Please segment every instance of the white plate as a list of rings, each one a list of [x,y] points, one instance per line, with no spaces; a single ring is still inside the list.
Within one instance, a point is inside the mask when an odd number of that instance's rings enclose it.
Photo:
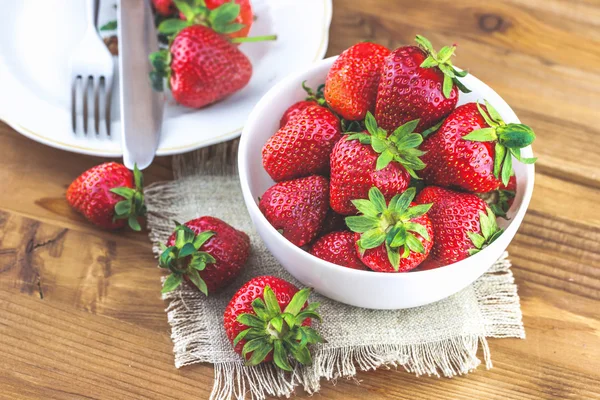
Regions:
[[[92,133],[88,138],[72,135],[70,124],[68,61],[70,52],[77,44],[85,28],[84,4],[83,0],[18,0],[4,3],[0,19],[0,104],[0,118],[25,136],[50,146],[79,153],[109,157],[122,156],[118,107],[118,88],[116,88],[113,104],[112,138],[96,137]],[[239,135],[250,112],[259,99],[277,82],[293,71],[305,69],[314,62],[323,58],[327,47],[329,26],[331,19],[331,0],[253,0],[253,7],[257,18],[249,35],[278,34],[278,41],[243,44],[240,48],[253,63],[253,77],[246,88],[221,102],[201,110],[190,109],[176,105],[172,99],[167,104],[162,138],[156,155],[165,155],[181,153],[234,138]],[[116,18],[115,0],[102,0],[99,25]]]

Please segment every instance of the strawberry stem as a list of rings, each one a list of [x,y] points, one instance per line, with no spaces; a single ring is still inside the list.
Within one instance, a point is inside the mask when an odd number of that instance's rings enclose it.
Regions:
[[[128,225],[135,231],[140,231],[141,227],[138,221],[138,217],[142,217],[146,215],[146,207],[144,203],[143,184],[143,177],[141,171],[138,169],[137,164],[134,164],[134,169],[133,173],[134,177],[134,188],[124,187],[114,188],[109,191],[125,198],[114,205],[114,220],[123,219],[128,219]]]
[[[183,277],[187,277],[201,292],[208,296],[208,290],[206,284],[199,274],[199,272],[204,270],[207,264],[215,263],[216,261],[214,257],[208,253],[199,250],[201,246],[213,236],[216,234],[212,231],[204,231],[197,234],[188,227],[177,223],[174,233],[175,235],[175,242],[173,246],[167,247],[161,243],[161,248],[162,252],[159,258],[159,267],[171,271],[171,275],[166,279],[163,285],[162,293],[166,293],[172,291],[181,284]]]
[[[240,43],[253,42],[268,41],[272,41],[277,40],[277,35],[264,35],[266,36],[245,37],[238,37],[230,39],[232,43]]]
[[[534,158],[521,157],[521,149],[531,145],[535,139],[535,134],[529,126],[522,124],[510,123],[506,124],[495,108],[486,100],[485,103],[485,109],[477,102],[478,111],[490,127],[482,128],[471,132],[463,137],[464,140],[482,142],[495,142],[494,169],[494,175],[497,179],[501,179],[504,185],[507,186],[510,178],[514,173],[512,165],[512,157],[525,164],[533,164],[538,159]]]
[[[462,78],[467,75],[467,71],[460,71],[453,66],[451,58],[454,54],[457,45],[445,46],[437,52],[434,50],[430,41],[421,35],[416,35],[415,40],[420,47],[424,50],[428,57],[421,63],[420,67],[427,68],[437,67],[444,75],[443,86],[443,91],[444,97],[449,98],[451,94],[454,85],[456,85],[461,92],[466,93],[472,92],[457,78]]]
[[[293,370],[288,359],[292,358],[304,365],[311,364],[312,360],[307,345],[324,342],[323,338],[314,329],[302,325],[307,318],[321,320],[320,316],[316,311],[320,303],[314,303],[305,305],[310,294],[310,289],[302,289],[295,294],[285,310],[281,310],[275,294],[270,286],[265,286],[263,293],[263,298],[258,297],[252,301],[253,314],[240,314],[236,320],[249,328],[239,333],[233,341],[235,347],[242,339],[247,341],[243,347],[242,354],[246,360],[247,365],[256,365],[262,362],[269,353],[273,352],[273,361],[278,368],[288,371]]]
[[[361,251],[375,248],[385,244],[389,261],[396,272],[399,268],[400,258],[407,258],[411,252],[424,253],[424,247],[415,235],[417,234],[427,241],[431,240],[424,225],[412,221],[428,212],[433,204],[426,204],[410,206],[416,194],[415,188],[410,188],[401,194],[394,196],[387,205],[381,191],[377,187],[373,187],[369,190],[368,199],[352,200],[353,204],[362,215],[346,217],[345,221],[350,230],[361,234],[360,239],[356,242]]]

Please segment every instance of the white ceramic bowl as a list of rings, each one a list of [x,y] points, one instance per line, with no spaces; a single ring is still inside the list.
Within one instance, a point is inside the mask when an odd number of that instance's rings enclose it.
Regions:
[[[258,208],[258,198],[274,183],[263,169],[261,151],[268,138],[277,131],[281,115],[291,104],[304,98],[305,94],[300,84],[306,80],[311,88],[323,83],[335,57],[331,57],[316,63],[307,70],[287,77],[268,92],[254,108],[243,130],[239,148],[239,172],[244,200],[257,231],[270,251],[291,274],[305,285],[330,298],[350,305],[375,309],[400,309],[420,306],[441,300],[465,288],[483,274],[503,253],[515,235],[524,217],[532,195],[534,180],[534,167],[514,161],[514,167],[517,178],[517,195],[509,213],[510,220],[506,223],[502,218],[497,221],[506,230],[496,241],[482,251],[459,262],[433,270],[402,273],[383,273],[350,269],[330,263],[313,256],[290,242],[273,228]],[[517,116],[504,100],[488,86],[473,76],[469,74],[462,82],[473,91],[468,94],[460,93],[459,104],[486,99],[496,108],[506,122],[519,123]],[[523,157],[532,157],[532,151],[530,147],[522,150]]]

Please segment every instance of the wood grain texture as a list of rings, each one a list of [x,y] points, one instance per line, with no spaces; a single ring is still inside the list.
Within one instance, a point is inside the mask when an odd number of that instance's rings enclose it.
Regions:
[[[600,105],[600,5],[596,0],[510,0],[491,2],[444,0],[417,2],[405,0],[335,0],[328,55],[334,55],[360,40],[372,40],[392,47],[411,42],[417,32],[429,37],[437,48],[449,43],[459,43],[455,64],[465,67],[500,93],[511,104],[523,122],[532,125],[538,136],[534,149],[538,159],[535,191],[528,215],[509,249],[521,297],[527,340],[490,340],[494,368],[452,379],[416,377],[402,371],[383,370],[358,373],[357,380],[339,380],[334,384],[325,381],[317,397],[325,399],[532,399],[600,399],[600,131],[596,122]],[[80,172],[102,161],[96,158],[67,153],[32,142],[0,123],[0,360],[0,399],[68,399],[209,398],[213,376],[211,365],[197,365],[177,370],[173,365],[172,347],[163,302],[159,299],[160,276],[145,233],[96,231],[68,207],[64,198],[65,188]],[[148,182],[172,178],[170,158],[159,158],[145,174]]]

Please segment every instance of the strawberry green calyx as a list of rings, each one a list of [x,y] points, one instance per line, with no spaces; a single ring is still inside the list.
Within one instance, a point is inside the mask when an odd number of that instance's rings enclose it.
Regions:
[[[124,198],[125,199],[115,204],[113,220],[122,219],[128,219],[128,225],[135,231],[140,231],[141,227],[138,221],[138,217],[142,217],[146,215],[146,207],[144,203],[143,184],[143,176],[136,163],[134,166],[134,173],[133,171],[135,188],[123,187],[110,189],[110,191]]]
[[[175,244],[170,247],[160,244],[162,253],[159,258],[159,268],[169,269],[171,273],[164,282],[163,286],[162,293],[167,293],[177,288],[181,283],[185,276],[203,293],[208,296],[208,290],[206,284],[199,274],[199,272],[205,269],[207,264],[215,263],[216,261],[214,257],[208,253],[199,250],[202,245],[216,233],[212,231],[205,231],[198,234],[186,226],[178,223],[175,229]]]
[[[171,38],[185,28],[194,25],[202,25],[207,26],[217,32],[226,35],[239,31],[246,25],[234,22],[240,13],[241,7],[233,0],[222,5],[212,10],[207,7],[204,0],[174,0],[174,4],[185,19],[172,18],[162,21],[158,27],[158,32]],[[270,40],[276,40],[276,35],[266,35],[268,36],[231,38],[230,41],[233,43],[254,42]]]
[[[435,51],[430,41],[421,35],[416,35],[415,40],[420,47],[426,52],[428,56],[419,67],[426,68],[438,67],[444,75],[443,86],[443,93],[446,98],[450,97],[453,86],[455,84],[462,93],[469,93],[471,92],[458,78],[464,78],[468,73],[467,71],[460,71],[455,68],[452,63],[451,59],[457,46],[445,46],[438,52]]]
[[[487,113],[478,103],[477,106],[480,113],[490,127],[480,129],[473,131],[462,138],[469,141],[490,142],[495,142],[495,146],[494,167],[493,171],[494,175],[497,179],[501,179],[504,185],[508,185],[510,178],[514,173],[512,165],[512,156],[521,162],[527,164],[533,164],[538,158],[530,158],[522,157],[520,150],[532,144],[536,136],[532,129],[528,125],[512,123],[506,124],[498,112],[486,101],[485,102]]]
[[[308,96],[304,99],[308,101],[313,101],[318,104],[322,106],[328,107],[328,106],[324,97],[324,92],[325,84],[319,85],[315,93],[313,89],[306,85],[306,80],[302,82],[302,87],[306,92]]]
[[[101,31],[113,31],[117,29],[117,22],[116,20],[112,20],[103,25],[98,29]]]
[[[172,59],[171,52],[167,49],[164,49],[154,52],[149,55],[149,59],[153,69],[150,73],[150,79],[153,90],[160,92],[164,90],[164,82],[166,78],[168,87],[170,84],[171,70],[170,66]]]
[[[395,270],[399,268],[400,258],[407,258],[411,252],[424,253],[424,247],[414,233],[418,234],[426,240],[431,241],[430,237],[425,226],[415,222],[413,220],[427,213],[433,204],[425,204],[410,206],[416,194],[415,188],[410,188],[401,194],[393,197],[387,206],[382,192],[378,188],[374,187],[369,190],[368,199],[353,200],[352,202],[362,215],[346,217],[345,221],[350,230],[361,234],[357,244],[360,250],[372,249],[385,244],[389,261]]]
[[[496,216],[492,210],[486,207],[487,215],[481,211],[479,212],[480,220],[481,234],[473,232],[467,232],[468,235],[475,247],[468,251],[469,255],[474,255],[496,240],[504,231],[500,228],[499,228],[496,222]]]
[[[180,13],[185,19],[169,19],[162,21],[158,28],[159,32],[168,36],[176,34],[186,27],[194,25],[203,25],[208,26],[217,32],[224,34],[232,33],[236,32],[245,27],[245,25],[234,22],[240,13],[240,6],[233,1],[225,3],[211,11],[207,6],[204,0],[194,0],[190,1],[180,0],[174,0],[174,4]]]
[[[321,320],[320,316],[316,311],[320,303],[312,303],[303,308],[310,294],[310,289],[302,289],[295,294],[283,312],[271,287],[265,286],[263,294],[264,300],[258,296],[252,303],[254,314],[242,314],[237,317],[238,322],[249,327],[237,335],[233,342],[235,347],[242,339],[246,340],[242,352],[243,358],[247,359],[246,364],[252,366],[261,363],[269,353],[273,352],[273,360],[277,367],[287,371],[293,371],[289,359],[294,359],[304,365],[310,365],[312,360],[308,344],[323,343],[324,340],[317,331],[310,327],[301,325],[307,318]],[[251,352],[250,358],[246,356]]]
[[[378,126],[375,118],[371,112],[367,112],[365,120],[365,126],[368,133],[360,132],[347,132],[347,140],[358,140],[363,144],[370,144],[374,151],[380,154],[376,162],[376,170],[380,170],[384,168],[392,161],[396,162],[403,166],[413,178],[419,179],[415,171],[425,169],[425,164],[421,161],[419,157],[426,153],[418,149],[419,145],[423,142],[423,137],[414,131],[418,124],[419,120],[410,121],[399,127],[388,137],[388,132]]]

